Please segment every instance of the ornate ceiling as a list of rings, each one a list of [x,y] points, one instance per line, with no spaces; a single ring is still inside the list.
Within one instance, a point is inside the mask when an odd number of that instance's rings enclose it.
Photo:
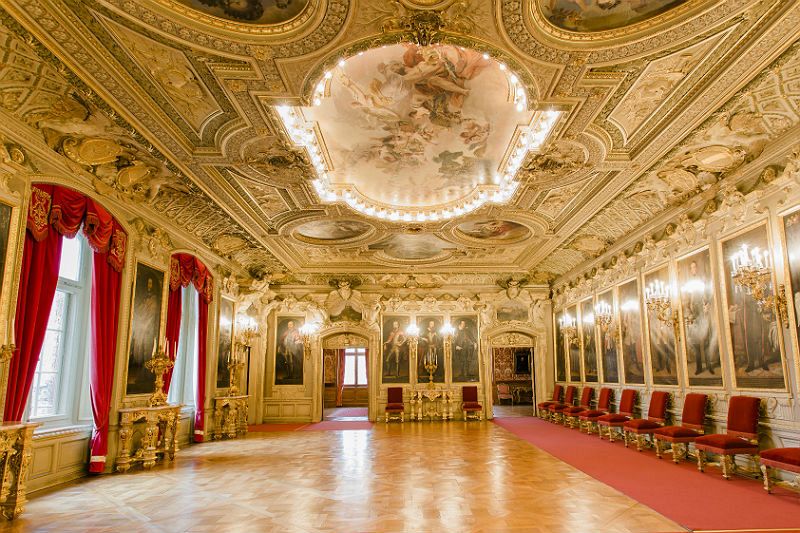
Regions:
[[[148,210],[167,227],[187,232],[252,273],[397,272],[518,274],[543,283],[582,268],[613,245],[692,196],[717,189],[721,180],[759,157],[773,141],[796,135],[800,118],[800,51],[793,44],[800,36],[800,4],[792,0],[281,0],[6,0],[1,35],[0,105],[91,178],[97,190]],[[558,117],[541,147],[521,155],[513,194],[499,202],[483,202],[463,216],[386,219],[342,197],[326,199],[317,181],[323,157],[333,187],[354,191],[378,205],[430,208],[463,198],[501,176],[520,133],[539,114],[558,111]],[[299,108],[323,141],[319,156],[293,138],[278,110]],[[422,87],[408,76],[407,50],[424,58],[439,57],[439,77]],[[509,72],[525,96],[524,109],[518,112]]]

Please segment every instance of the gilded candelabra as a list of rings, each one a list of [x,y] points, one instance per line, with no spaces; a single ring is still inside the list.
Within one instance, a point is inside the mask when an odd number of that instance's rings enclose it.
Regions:
[[[595,306],[595,312],[594,314],[595,322],[605,334],[609,329],[613,321],[613,316],[611,307],[606,301],[599,301]]]
[[[573,344],[578,345],[577,328],[577,324],[576,319],[567,313],[565,313],[558,322],[566,345],[569,346]]]
[[[657,319],[664,324],[673,328],[676,341],[679,337],[679,325],[678,312],[672,309],[672,302],[667,285],[661,280],[654,280],[645,290],[645,299],[648,310],[654,313]]]
[[[319,328],[319,324],[314,322],[309,323],[305,323],[300,327],[299,331],[302,339],[304,351],[304,356],[306,359],[310,359],[313,340]]]
[[[236,329],[240,340],[235,343],[227,364],[229,372],[229,396],[235,396],[239,394],[240,390],[238,386],[238,377],[241,369],[247,364],[246,359],[251,346],[252,338],[257,335],[257,326],[255,320],[246,315],[240,315],[236,324]]]
[[[145,367],[155,375],[154,392],[147,402],[149,406],[153,407],[164,406],[167,402],[167,395],[164,391],[164,373],[174,366],[174,362],[167,355],[162,347],[155,348],[151,359],[145,362]]]
[[[731,258],[732,264],[731,276],[736,286],[740,287],[755,300],[761,314],[770,314],[776,308],[782,324],[788,325],[788,310],[785,292],[785,287],[782,283],[773,295],[772,290],[772,268],[768,250],[761,250],[757,247],[750,248],[747,244],[743,244],[740,250]]]

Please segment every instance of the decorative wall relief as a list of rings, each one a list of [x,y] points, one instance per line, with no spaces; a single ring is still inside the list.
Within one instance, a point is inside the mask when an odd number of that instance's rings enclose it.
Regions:
[[[677,262],[678,286],[684,342],[687,364],[688,382],[690,386],[722,386],[723,382],[720,358],[719,336],[716,318],[717,312],[714,296],[714,278],[711,265],[709,249],[705,249]]]
[[[725,258],[723,272],[725,277],[728,328],[734,360],[736,386],[740,388],[761,389],[783,389],[785,385],[784,370],[776,314],[773,306],[761,306],[748,291],[737,284],[732,277],[732,263],[730,259],[745,246],[750,250],[757,249],[763,251],[771,249],[767,233],[766,226],[762,225],[724,241],[722,245],[722,257]],[[766,284],[765,290],[768,295],[772,293],[774,283],[771,279]]]
[[[410,345],[406,331],[409,324],[409,316],[383,315],[382,342],[382,383],[409,383],[410,377]]]
[[[330,281],[337,288],[329,293],[325,301],[325,308],[329,315],[331,322],[347,321],[352,322],[360,322],[362,319],[365,305],[360,292],[352,288],[352,282],[347,279],[339,279]]]
[[[416,318],[419,331],[417,357],[417,383],[428,383],[430,375],[429,372],[425,367],[426,362],[435,364],[436,368],[433,374],[433,381],[437,383],[443,383],[445,380],[445,366],[444,343],[440,330],[444,322],[443,316],[430,315],[432,316],[420,316]]]
[[[580,320],[578,324],[581,338],[581,346],[583,357],[584,382],[599,382],[599,377],[598,364],[596,347],[594,311],[591,298],[580,303]]]
[[[452,382],[476,382],[480,381],[479,356],[479,334],[477,325],[478,317],[474,315],[452,316],[451,323],[455,329],[451,344],[452,362]]]
[[[304,377],[304,347],[300,329],[306,321],[304,316],[279,316],[277,320],[276,335],[276,347],[275,352],[276,356],[275,367],[275,385],[302,385]]]
[[[618,333],[618,321],[617,316],[618,306],[612,289],[597,296],[597,305],[603,307],[607,306],[611,313],[611,322],[598,325],[599,337],[599,349],[602,360],[602,382],[607,383],[619,383],[618,344],[619,340]]]
[[[660,319],[658,311],[647,307],[647,317],[648,335],[653,383],[659,385],[678,385],[678,380],[675,329],[672,323]],[[655,283],[664,283],[668,288],[672,286],[669,276],[669,271],[667,266],[646,275],[644,279],[646,288]]]
[[[137,261],[136,266],[130,327],[130,340],[129,344],[126,389],[126,394],[130,395],[152,393],[154,389],[154,381],[155,377],[145,366],[146,361],[152,358],[158,349],[164,347],[160,345],[160,331],[164,290],[165,271],[153,267]]]
[[[619,322],[623,368],[623,376],[625,384],[644,384],[644,363],[642,333],[642,317],[638,283],[638,280],[632,280],[619,286],[618,292],[619,296]]]

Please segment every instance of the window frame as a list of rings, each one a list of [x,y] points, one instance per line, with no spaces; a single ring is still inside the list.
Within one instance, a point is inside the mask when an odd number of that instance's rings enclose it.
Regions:
[[[365,388],[369,386],[369,379],[367,355],[367,350],[363,347],[356,347],[352,348],[345,348],[344,360],[345,368],[346,368],[348,357],[354,358],[354,371],[355,383],[348,384],[347,382],[343,383],[343,387],[348,388]],[[360,383],[358,378],[359,374],[359,359],[363,358],[363,362],[365,369],[366,382]],[[342,374],[346,376],[346,372]]]

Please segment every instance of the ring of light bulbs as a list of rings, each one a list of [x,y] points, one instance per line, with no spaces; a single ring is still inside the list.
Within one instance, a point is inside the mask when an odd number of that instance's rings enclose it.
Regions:
[[[536,111],[529,125],[520,129],[513,148],[505,159],[493,184],[480,186],[456,203],[422,208],[394,207],[379,204],[364,196],[351,186],[333,185],[330,180],[328,164],[325,159],[314,124],[304,120],[300,106],[279,105],[275,108],[292,142],[306,150],[316,174],[311,184],[324,203],[343,202],[362,214],[384,220],[399,222],[433,222],[447,220],[473,212],[488,203],[503,204],[508,202],[518,190],[519,184],[516,175],[530,151],[538,150],[546,141],[560,115],[557,110]],[[518,76],[510,71],[504,63],[499,63],[500,70],[505,72],[517,111],[521,112],[527,109],[527,96]],[[328,69],[317,84],[312,97],[312,104],[320,106],[333,76],[333,71]],[[346,57],[337,62],[338,69],[346,66]],[[483,53],[484,59],[489,59],[491,55]]]

